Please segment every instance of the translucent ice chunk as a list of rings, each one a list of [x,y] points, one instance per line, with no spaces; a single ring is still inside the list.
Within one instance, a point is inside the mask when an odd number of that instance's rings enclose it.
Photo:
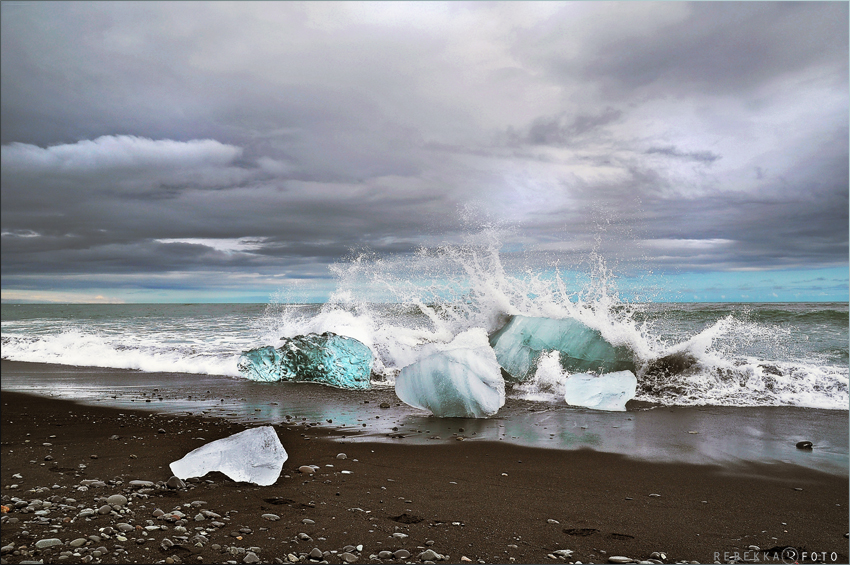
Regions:
[[[264,486],[272,485],[279,477],[282,467],[288,456],[272,426],[264,426],[246,430],[228,437],[208,443],[190,452],[182,458],[169,464],[172,473],[179,478],[201,477],[211,471],[220,471],[235,481],[249,482]]]
[[[243,352],[238,363],[239,370],[247,378],[259,381],[278,381],[315,382],[339,388],[352,389],[371,389],[370,375],[374,358],[371,349],[356,339],[327,332],[322,334],[310,334],[284,339],[284,343],[278,348],[267,346]]]
[[[571,405],[609,411],[625,411],[627,402],[635,396],[637,383],[635,375],[630,371],[620,371],[599,376],[590,374],[578,374],[570,376],[565,382],[565,401]]]
[[[538,362],[542,354],[547,351],[560,351],[560,365],[567,371],[595,371],[608,372],[635,369],[630,350],[626,347],[615,347],[603,338],[599,332],[574,319],[555,319],[534,317],[514,316],[504,327],[490,337],[490,341],[500,365],[509,374],[505,378],[513,382],[524,382],[534,374]]]
[[[425,356],[418,361],[403,368],[396,378],[395,389],[399,399],[414,407],[431,411],[435,416],[477,418],[488,417],[498,412],[505,402],[505,386],[495,355],[488,343],[486,333],[481,329],[473,329],[458,335],[451,344],[441,346],[435,345],[425,350]]]

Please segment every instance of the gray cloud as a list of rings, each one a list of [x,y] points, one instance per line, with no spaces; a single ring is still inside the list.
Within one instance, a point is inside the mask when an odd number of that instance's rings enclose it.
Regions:
[[[304,280],[328,278],[328,266],[358,248],[389,256],[460,239],[484,225],[511,226],[505,247],[508,264],[524,261],[578,263],[595,249],[625,270],[718,270],[748,268],[817,268],[848,263],[848,9],[846,3],[227,3],[12,3],[0,4],[0,100],[2,264],[3,291],[51,286],[51,280],[79,281],[138,275],[160,285],[204,285],[202,272],[229,279],[256,275],[258,290],[280,278]]]

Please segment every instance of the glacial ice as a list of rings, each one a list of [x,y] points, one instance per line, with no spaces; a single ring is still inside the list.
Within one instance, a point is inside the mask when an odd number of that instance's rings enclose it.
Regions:
[[[242,352],[238,364],[239,371],[247,378],[259,381],[276,381],[315,382],[339,388],[360,390],[371,388],[370,376],[374,358],[370,349],[358,340],[328,332],[321,334],[300,335],[293,338],[283,338],[284,343],[279,347],[267,346]]]
[[[628,348],[623,346],[615,347],[603,338],[599,332],[574,319],[555,319],[536,317],[514,316],[505,326],[491,336],[490,341],[500,365],[509,375],[508,380],[514,382],[524,382],[534,374],[539,359],[543,352],[556,350],[560,352],[560,364],[567,371],[594,371],[609,372],[635,369],[631,354]]]
[[[599,375],[600,376],[585,373],[572,375],[565,382],[565,401],[570,405],[608,411],[625,411],[627,402],[636,395],[637,379],[631,371],[620,371]]]
[[[395,379],[395,389],[397,397],[410,406],[431,411],[435,416],[446,417],[483,418],[496,414],[505,402],[505,388],[499,365],[487,341],[487,336],[483,329],[472,329],[458,335],[450,344],[429,346],[420,360],[403,368]]]
[[[206,444],[190,452],[182,458],[169,464],[171,471],[177,478],[184,479],[192,477],[201,477],[212,471],[222,472],[234,481],[250,482],[263,486],[271,485],[278,479],[283,465],[288,456],[272,426],[262,426],[244,431]]]

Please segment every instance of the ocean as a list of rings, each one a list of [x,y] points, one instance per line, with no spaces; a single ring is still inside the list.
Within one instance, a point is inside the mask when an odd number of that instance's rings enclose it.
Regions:
[[[390,388],[399,369],[417,360],[417,353],[425,344],[448,341],[478,322],[489,332],[498,329],[475,319],[466,325],[456,310],[447,315],[445,306],[423,305],[329,303],[325,304],[254,304],[2,305],[2,356],[3,360],[135,370],[146,372],[172,372],[244,378],[236,367],[240,352],[264,345],[279,345],[281,337],[330,331],[358,339],[370,347],[376,357],[373,386]],[[626,344],[635,354],[638,382],[637,401],[678,406],[791,406],[848,411],[848,305],[843,303],[737,304],[661,303],[657,304],[620,304],[606,310],[565,308],[617,344]],[[548,404],[562,400],[561,386],[568,375],[555,365],[541,366],[532,380],[509,391],[513,397]],[[681,373],[666,375],[664,382],[644,383],[642,371],[655,359],[681,351],[690,354],[697,363]]]
[[[348,438],[441,442],[463,433],[470,439],[487,439],[570,449],[586,447],[643,456],[703,462],[721,460],[782,460],[847,473],[848,383],[848,303],[633,303],[619,299],[604,277],[595,277],[576,292],[559,276],[507,276],[499,263],[478,255],[458,258],[454,275],[427,268],[429,257],[418,257],[415,268],[426,277],[400,276],[398,266],[354,261],[337,268],[338,288],[324,304],[291,304],[279,297],[266,304],[3,304],[2,310],[3,389],[170,412],[203,414],[253,422],[300,421],[346,428]],[[508,388],[506,403],[497,415],[486,420],[442,421],[398,401],[392,383],[400,369],[418,360],[429,344],[447,343],[469,329],[497,330],[513,315],[578,319],[615,345],[626,347],[636,362],[637,394],[627,413],[607,413],[565,405],[563,390],[569,374],[545,356],[530,381]],[[340,390],[313,384],[252,382],[239,372],[237,362],[243,350],[281,343],[281,338],[328,331],[355,338],[369,347],[375,356],[371,391]],[[652,371],[654,360],[670,355],[691,359],[687,365],[660,375]],[[801,455],[792,446],[803,439],[816,442],[814,453]],[[389,289],[390,302],[373,301],[375,286]]]

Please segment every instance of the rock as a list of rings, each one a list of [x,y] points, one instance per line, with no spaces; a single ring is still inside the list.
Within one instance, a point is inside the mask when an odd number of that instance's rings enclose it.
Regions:
[[[469,558],[465,556],[462,556],[460,560],[461,562],[468,563],[473,561]]]
[[[406,537],[410,537],[408,535],[401,532],[396,532],[392,534],[392,537],[402,540],[408,538]]]
[[[75,539],[69,543],[70,546],[76,548],[81,546],[85,544],[87,540],[84,538],[78,538],[76,539]]]
[[[565,549],[559,549],[561,550],[556,550],[552,552],[554,555],[559,556],[565,558],[567,558],[571,556],[573,552],[573,550]]]
[[[280,520],[280,516],[279,516],[275,514],[263,514],[262,517],[263,518],[267,520],[273,521],[277,521]]]
[[[174,544],[171,540],[167,538],[163,538],[162,542],[161,542],[160,546],[165,552],[169,549],[174,546]]]
[[[661,497],[661,495],[656,493],[652,493],[647,496],[651,497]]]
[[[36,542],[35,547],[38,549],[44,549],[56,546],[63,545],[62,541],[56,538],[46,538],[48,539],[43,539]]]
[[[306,525],[311,525],[315,524],[315,521],[311,519],[307,518],[303,518],[305,519],[302,519],[302,523],[303,523]]]
[[[349,552],[343,552],[343,553],[339,555],[340,559],[341,559],[347,563],[352,563],[356,561],[357,561],[358,557],[355,555]]]
[[[104,515],[108,514],[112,511],[112,507],[107,504],[102,506],[98,509],[98,513]]]
[[[547,523],[552,524],[559,524],[559,521],[549,518],[551,519],[547,519]]]
[[[399,549],[393,553],[393,556],[398,559],[406,559],[410,557],[410,552],[404,549]]]
[[[796,444],[796,448],[799,449],[810,450],[814,447],[811,441],[801,441]]]
[[[254,552],[250,551],[248,551],[243,559],[243,563],[256,563],[260,561],[259,557]]]
[[[310,466],[305,465],[300,467],[299,466],[298,471],[304,474],[314,474],[316,471],[316,469]]]
[[[378,552],[378,558],[383,559],[388,559],[393,557],[393,556],[392,552],[385,550]]]
[[[127,498],[120,494],[114,494],[107,498],[107,504],[114,505],[123,506],[127,504]]]
[[[323,554],[321,550],[317,548],[313,548],[308,555],[309,555],[309,557],[314,559],[318,559],[322,558]]]
[[[418,558],[422,561],[433,561],[441,559],[442,556],[431,549],[428,549],[419,554]]]
[[[143,480],[132,480],[127,484],[132,487],[145,488],[151,488],[155,486],[154,482]]]
[[[173,489],[179,489],[186,488],[185,482],[179,478],[175,476],[171,476],[166,483],[166,487]]]
[[[347,455],[344,453],[339,453],[338,455],[337,453],[336,459],[340,459],[342,460],[347,459]]]
[[[609,563],[617,563],[621,564],[628,563],[633,563],[634,561],[633,559],[623,556],[611,556],[608,560]]]

